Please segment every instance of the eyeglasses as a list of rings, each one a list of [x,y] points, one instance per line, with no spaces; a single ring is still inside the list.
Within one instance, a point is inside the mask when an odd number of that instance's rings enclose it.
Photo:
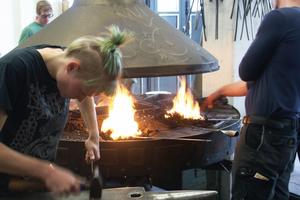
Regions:
[[[41,17],[44,18],[48,18],[49,16],[49,18],[53,17],[53,14],[47,14],[49,15],[43,14],[41,14]]]

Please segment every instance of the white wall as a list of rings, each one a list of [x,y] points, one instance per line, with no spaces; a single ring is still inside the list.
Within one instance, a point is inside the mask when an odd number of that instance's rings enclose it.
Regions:
[[[32,22],[36,20],[36,4],[39,0],[0,0],[0,25],[1,29],[0,34],[0,52],[3,56],[17,46],[18,42],[22,29]],[[54,16],[50,21],[50,22],[62,13],[62,0],[48,0],[52,4]]]
[[[239,24],[238,25],[237,38],[234,42],[235,30],[235,10],[232,20],[230,17],[233,1],[234,0],[219,2],[219,14],[218,39],[215,39],[215,35],[216,7],[215,2],[204,1],[206,30],[207,40],[203,42],[203,47],[218,59],[220,68],[219,71],[203,74],[202,84],[203,86],[203,98],[208,96],[219,88],[223,86],[240,80],[238,72],[239,63],[253,40],[251,34],[249,40],[246,35],[245,26],[242,39],[240,39],[242,23],[241,19],[238,20]],[[245,114],[244,97],[232,97],[227,99],[229,99],[229,103],[239,110],[242,118]],[[254,37],[261,20],[262,19],[257,17],[253,19],[253,26]],[[248,27],[250,32],[250,22],[248,17]]]
[[[15,46],[14,39],[14,22],[13,5],[13,1],[1,0],[0,1],[0,25],[1,29],[0,34],[0,51],[2,54],[2,55],[6,53],[14,46]]]

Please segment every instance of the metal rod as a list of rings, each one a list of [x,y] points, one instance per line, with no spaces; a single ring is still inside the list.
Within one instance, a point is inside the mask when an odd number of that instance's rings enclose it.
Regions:
[[[147,78],[147,92],[150,92],[151,90],[151,78]]]
[[[243,31],[244,26],[245,26],[247,35],[247,39],[249,40],[249,35],[247,21],[247,11],[246,4],[246,0],[243,0],[243,4],[244,14],[243,18],[242,27],[241,33],[240,40],[242,39]]]
[[[205,32],[206,27],[205,22],[204,9],[204,5],[203,0],[200,0],[201,8],[202,17],[203,29],[204,40],[207,41],[206,34],[206,30]]]
[[[219,132],[221,132],[226,135],[232,137],[238,136],[239,134],[239,132],[235,130],[225,130],[219,129],[203,128],[199,128],[198,126],[198,129],[206,131]]]
[[[143,78],[140,78],[140,94],[143,94]]]
[[[241,0],[237,0],[237,10],[236,17],[235,32],[234,41],[236,41],[237,34],[238,24],[238,16],[240,11],[239,6],[239,1]]]
[[[252,40],[254,40],[254,34],[253,21],[251,13],[252,8],[251,10],[252,5],[251,7],[252,1],[253,0],[249,0],[248,8],[248,12],[251,14],[249,14],[250,20],[250,24],[251,32]]]
[[[186,24],[186,28],[184,34],[188,34],[187,31],[189,28],[190,16],[192,11],[193,3],[194,5],[194,0],[192,2],[192,4],[190,8],[187,20]]]
[[[211,118],[213,119],[198,119],[201,121],[237,121],[242,119],[217,119]]]
[[[223,125],[229,122],[230,119],[232,119],[232,117],[229,117],[229,118],[221,121],[213,125],[213,128],[218,128]]]
[[[216,2],[216,17],[215,32],[215,39],[218,39],[218,16],[219,4],[219,0],[215,0]]]
[[[237,0],[234,0],[232,5],[231,16],[230,14],[230,19],[232,19],[235,5],[236,1]]]
[[[230,171],[220,162],[219,161],[220,164],[227,173],[230,174]]]
[[[185,138],[176,138],[160,137],[135,137],[133,138],[140,139],[144,139],[159,140],[168,140],[185,141],[200,142],[212,142],[212,140],[202,139]]]

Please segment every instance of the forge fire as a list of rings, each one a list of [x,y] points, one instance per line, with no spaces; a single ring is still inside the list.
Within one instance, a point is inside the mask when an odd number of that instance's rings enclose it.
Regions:
[[[108,118],[104,120],[102,124],[101,131],[105,135],[109,135],[113,140],[119,139],[123,139],[131,137],[141,137],[142,131],[143,130],[143,135],[151,133],[149,129],[145,132],[149,125],[149,120],[143,120],[138,123],[134,116],[136,110],[134,107],[134,101],[128,90],[124,87],[118,87],[117,93],[112,103],[109,107],[109,114]],[[179,91],[177,95],[173,100],[173,106],[171,110],[161,110],[160,114],[156,115],[153,113],[148,117],[153,118],[159,121],[169,117],[171,121],[174,115],[176,121],[181,121],[181,119],[191,119],[196,120],[204,118],[200,114],[200,108],[199,103],[195,101],[193,96],[190,90],[186,90],[186,84],[184,80],[180,79],[181,86]],[[144,118],[144,116],[138,116],[137,114],[136,118]],[[174,124],[173,120],[171,123]]]
[[[98,120],[100,136],[105,140],[114,140],[150,137],[160,137],[166,131],[180,127],[189,127],[193,126],[198,127],[210,127],[215,123],[204,120],[200,113],[200,108],[199,103],[195,100],[190,90],[186,90],[186,85],[184,80],[180,80],[181,86],[177,95],[164,95],[160,94],[154,95],[132,95],[123,87],[119,87],[117,94],[113,100],[107,105],[99,105],[95,108],[104,107],[108,109],[107,113],[97,113],[98,117]],[[78,136],[84,135],[87,131],[84,125],[76,120],[67,122],[66,131],[78,132]]]

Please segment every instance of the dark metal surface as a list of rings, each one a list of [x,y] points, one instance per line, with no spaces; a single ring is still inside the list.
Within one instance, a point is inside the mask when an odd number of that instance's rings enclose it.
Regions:
[[[289,200],[300,200],[300,196],[296,194],[292,193],[290,193],[290,195]]]
[[[104,189],[103,194],[101,200],[156,200],[160,199],[169,200],[217,200],[217,194],[219,194],[215,191],[202,190],[192,190],[170,191],[149,192],[145,192],[145,189],[141,187],[129,187],[124,188]],[[85,200],[89,199],[89,194],[87,191],[83,191],[79,196],[72,195],[68,197],[58,196],[52,195],[54,194],[49,192],[41,193],[37,193],[15,194],[10,197],[1,198],[1,200],[20,200],[18,199],[27,200]]]
[[[178,127],[165,132],[161,137],[156,137],[144,139],[140,138],[135,140],[100,141],[100,149],[101,159],[94,163],[98,165],[104,178],[107,177],[146,176],[168,172],[175,170],[183,170],[187,169],[198,168],[218,162],[233,154],[238,137],[229,137],[217,129],[212,129],[206,130],[200,127],[186,126],[188,127]],[[68,168],[82,176],[89,176],[90,172],[90,166],[86,165],[84,159],[85,151],[84,141],[71,141],[61,140],[57,152],[56,163]],[[241,125],[240,114],[234,107],[228,105],[211,109],[206,112],[206,116],[213,117],[217,115],[221,118],[226,118],[229,116],[235,116],[237,121],[230,121],[219,128],[223,130],[239,130]],[[165,139],[167,137],[170,139]]]
[[[124,68],[123,77],[128,78],[167,76],[181,75],[202,73],[215,71],[219,69],[218,63],[217,59],[195,42],[177,29],[146,6],[144,0],[75,0],[73,6],[67,10],[38,32],[15,48],[17,49],[28,46],[47,43],[55,45],[68,46],[71,42],[79,37],[87,35],[97,36],[101,35],[105,32],[107,32],[106,27],[112,24],[118,25],[122,30],[125,28],[131,31],[135,32],[136,40],[127,45],[126,49],[122,47],[120,49],[123,55],[122,64]]]

